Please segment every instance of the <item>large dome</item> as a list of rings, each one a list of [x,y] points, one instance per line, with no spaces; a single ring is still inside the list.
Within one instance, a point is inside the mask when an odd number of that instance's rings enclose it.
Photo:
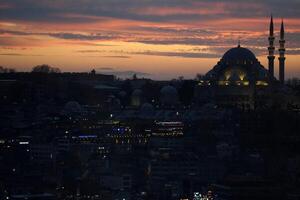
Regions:
[[[246,61],[255,62],[257,60],[255,56],[249,49],[238,46],[239,47],[233,48],[231,49],[226,52],[222,58],[222,61],[229,62],[240,62],[242,63]]]
[[[216,84],[223,85],[242,85],[257,84],[261,84],[255,82],[259,81],[264,81],[264,82],[268,81],[269,75],[268,77],[268,72],[260,63],[257,59],[255,55],[248,49],[244,48],[240,46],[228,50],[214,68],[207,73],[205,77],[208,80],[213,80]]]

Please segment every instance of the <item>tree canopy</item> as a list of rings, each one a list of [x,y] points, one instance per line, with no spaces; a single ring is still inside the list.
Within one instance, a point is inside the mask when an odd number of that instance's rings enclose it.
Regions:
[[[11,73],[15,72],[15,69],[11,68],[7,68],[2,66],[0,66],[0,73]]]
[[[35,73],[59,73],[62,71],[58,68],[52,67],[48,65],[44,64],[42,65],[38,65],[32,68],[32,72]]]

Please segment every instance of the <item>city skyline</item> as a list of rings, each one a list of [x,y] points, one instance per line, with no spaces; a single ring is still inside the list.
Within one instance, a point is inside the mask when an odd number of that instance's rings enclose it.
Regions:
[[[81,1],[29,1],[14,0],[0,2],[0,51],[1,65],[5,67],[12,67],[19,71],[29,71],[33,66],[44,63],[59,68],[63,71],[83,71],[87,72],[94,68],[100,73],[129,74],[135,73],[139,75],[155,79],[171,79],[182,75],[187,78],[194,78],[197,73],[204,74],[211,69],[228,49],[237,46],[239,39],[243,47],[247,47],[255,53],[262,64],[267,68],[269,16],[273,13],[275,26],[275,75],[278,76],[278,56],[280,23],[282,17],[285,22],[287,47],[286,74],[287,78],[294,77],[300,77],[300,70],[298,66],[298,60],[300,56],[300,13],[296,11],[300,4],[297,0],[282,1],[192,1],[137,1],[133,0],[97,1],[93,0]]]
[[[95,0],[0,0],[0,186],[0,199],[13,200],[200,200],[300,199],[300,36],[300,0]]]

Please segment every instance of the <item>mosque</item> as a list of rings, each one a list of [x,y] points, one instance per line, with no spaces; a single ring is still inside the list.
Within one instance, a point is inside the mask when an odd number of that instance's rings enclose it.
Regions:
[[[253,53],[249,49],[245,48],[238,44],[238,46],[227,51],[220,60],[204,77],[198,84],[195,93],[196,100],[201,104],[211,101],[218,104],[239,106],[245,108],[253,108],[258,104],[260,105],[267,104],[268,95],[272,94],[275,88],[281,87],[284,85],[285,77],[285,37],[284,24],[282,20],[281,27],[279,45],[279,82],[274,75],[274,62],[275,58],[274,53],[275,51],[274,40],[275,42],[274,31],[273,17],[271,17],[269,35],[269,45],[268,49],[269,53],[268,58],[268,69],[261,65],[261,64]]]

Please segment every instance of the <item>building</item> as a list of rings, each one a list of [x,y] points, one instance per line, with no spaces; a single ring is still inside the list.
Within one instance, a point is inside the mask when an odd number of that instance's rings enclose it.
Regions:
[[[199,82],[195,92],[197,103],[202,104],[212,101],[219,105],[227,105],[236,106],[245,109],[250,109],[254,108],[258,105],[268,105],[268,95],[270,95],[275,88],[281,87],[284,83],[285,53],[284,26],[283,21],[281,26],[279,66],[279,79],[281,84],[280,85],[274,76],[274,58],[275,60],[274,51],[275,50],[274,43],[274,37],[273,18],[271,17],[270,28],[269,45],[268,49],[269,51],[268,61],[269,59],[269,69],[266,69],[259,61],[251,50],[242,47],[239,42],[238,46],[227,51],[220,60]]]

